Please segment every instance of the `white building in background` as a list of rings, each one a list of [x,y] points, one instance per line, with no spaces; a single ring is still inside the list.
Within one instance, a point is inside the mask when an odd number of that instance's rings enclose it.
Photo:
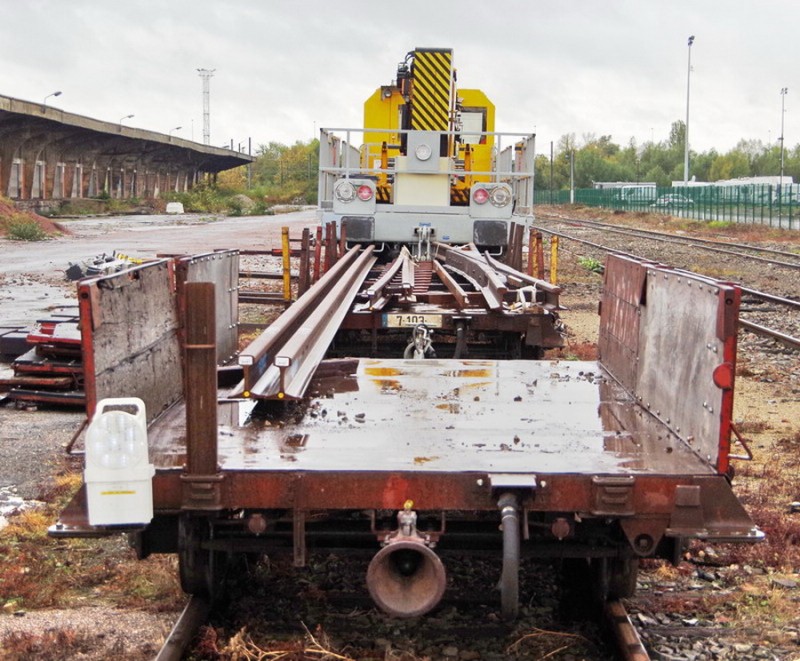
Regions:
[[[701,188],[722,189],[721,195],[718,195],[718,199],[729,201],[741,200],[746,202],[767,203],[771,202],[796,203],[800,202],[800,184],[795,184],[792,176],[776,176],[767,176],[742,177],[734,179],[720,180],[712,182],[700,182],[692,180],[684,184],[683,180],[671,182],[673,188],[683,190]],[[705,193],[700,195],[705,198]]]
[[[792,176],[776,176],[741,177],[734,179],[720,180],[712,182],[698,182],[693,179],[685,184],[682,180],[672,182],[672,188],[679,188],[701,186],[779,186],[791,186],[794,184]]]

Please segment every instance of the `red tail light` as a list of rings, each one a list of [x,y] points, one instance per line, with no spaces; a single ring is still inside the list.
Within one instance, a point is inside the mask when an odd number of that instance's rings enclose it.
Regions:
[[[477,204],[484,204],[488,201],[489,197],[489,193],[486,189],[482,188],[478,188],[473,191],[472,200]]]
[[[360,200],[366,202],[372,199],[374,194],[372,188],[364,183],[363,185],[359,186],[357,191],[357,195]]]

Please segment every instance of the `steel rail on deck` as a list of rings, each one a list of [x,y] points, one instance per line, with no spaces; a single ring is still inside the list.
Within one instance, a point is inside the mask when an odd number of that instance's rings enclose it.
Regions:
[[[470,307],[471,303],[468,292],[464,290],[450,273],[446,270],[445,266],[434,259],[433,264],[433,269],[450,293],[454,298],[456,305],[459,310]]]
[[[436,258],[443,259],[445,264],[461,272],[477,283],[489,308],[493,310],[499,310],[502,306],[507,287],[497,272],[485,261],[480,253],[476,249],[465,250],[454,248],[444,244],[436,243]]]
[[[243,368],[243,391],[246,397],[253,386],[261,377],[272,362],[276,349],[285,344],[294,332],[299,328],[310,313],[334,286],[338,279],[353,263],[357,259],[361,245],[356,245],[347,253],[321,278],[258,337],[240,352],[238,362]]]
[[[403,247],[400,254],[385,270],[375,283],[367,289],[368,303],[369,309],[379,311],[390,301],[394,293],[399,293],[406,298],[412,294],[414,286],[414,266],[413,259],[407,248]],[[393,292],[391,282],[399,271],[401,275],[401,282],[398,292]]]
[[[499,273],[503,275],[509,283],[516,287],[533,286],[538,290],[544,293],[545,297],[545,304],[549,304],[556,309],[558,308],[558,295],[562,292],[562,288],[544,280],[533,277],[495,259],[487,252],[484,255],[486,262]],[[555,297],[555,303],[552,301]]]
[[[239,356],[241,365],[243,355],[253,362],[245,372],[245,396],[260,399],[297,399],[302,397],[314,371],[323,357],[351,304],[376,260],[370,245],[361,253],[359,245],[346,253],[327,274],[281,316]]]

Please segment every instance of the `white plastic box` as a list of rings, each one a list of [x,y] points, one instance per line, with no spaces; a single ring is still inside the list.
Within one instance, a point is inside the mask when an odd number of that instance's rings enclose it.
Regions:
[[[153,500],[152,479],[155,473],[154,465],[149,463],[145,405],[140,398],[113,398],[100,401],[86,435],[86,447],[84,480],[86,485],[89,525],[125,525],[150,523],[153,516]],[[130,413],[121,408],[135,411]]]

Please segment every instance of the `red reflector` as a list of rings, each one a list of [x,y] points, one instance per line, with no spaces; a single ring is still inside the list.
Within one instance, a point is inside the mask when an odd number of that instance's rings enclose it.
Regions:
[[[366,185],[361,185],[358,189],[357,194],[358,198],[363,201],[369,201],[373,196],[373,191],[370,186]]]
[[[485,188],[479,188],[474,190],[472,197],[473,197],[473,201],[477,204],[484,204],[488,201],[489,197],[489,193]]]

